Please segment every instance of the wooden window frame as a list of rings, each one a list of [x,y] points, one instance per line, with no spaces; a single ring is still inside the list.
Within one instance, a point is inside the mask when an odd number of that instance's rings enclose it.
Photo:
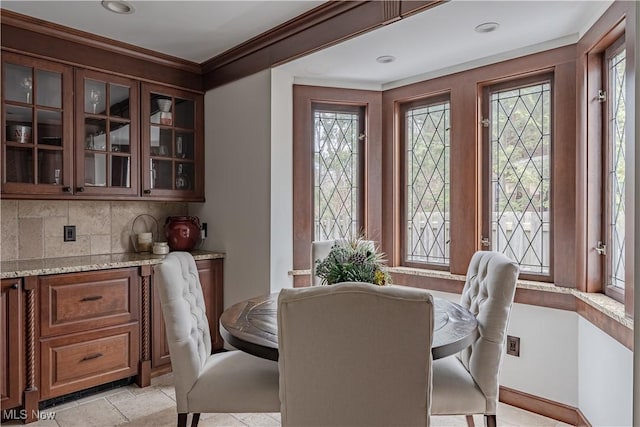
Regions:
[[[554,154],[555,136],[555,126],[556,118],[554,72],[542,72],[529,74],[521,77],[492,83],[490,82],[482,86],[481,110],[484,118],[488,118],[490,110],[490,98],[491,94],[499,91],[515,89],[548,82],[550,86],[551,128],[550,154],[549,223],[549,274],[542,274],[520,271],[519,279],[547,282],[553,282],[554,278],[554,210],[555,164],[557,160]],[[491,160],[490,132],[491,127],[482,127],[480,142],[481,148],[481,168],[482,172],[481,183],[481,215],[480,228],[482,236],[490,236],[491,208],[491,192],[489,174],[492,169]]]
[[[601,72],[602,78],[601,87],[606,90],[607,99],[604,103],[604,108],[601,108],[602,126],[601,142],[602,162],[601,180],[602,184],[601,190],[602,194],[601,199],[602,207],[601,234],[603,241],[607,243],[608,249],[611,245],[611,235],[609,231],[609,226],[611,219],[610,200],[611,196],[610,191],[610,185],[608,169],[611,158],[611,129],[608,118],[611,111],[611,100],[609,62],[616,55],[625,49],[625,35],[623,33],[601,53]],[[610,272],[612,260],[607,250],[607,255],[601,257],[602,285],[603,292],[608,296],[624,304],[626,290],[629,288],[625,271],[625,288],[624,290],[608,285],[608,277]],[[625,244],[625,256],[628,261],[629,252]]]
[[[606,294],[605,284],[606,262],[595,250],[598,241],[603,239],[604,204],[606,200],[604,193],[606,182],[603,175],[604,138],[607,131],[603,123],[606,112],[605,103],[598,102],[598,91],[604,87],[605,51],[624,35],[625,39],[624,44],[627,54],[626,69],[626,81],[634,81],[636,72],[633,55],[637,54],[636,28],[631,15],[629,23],[626,16],[634,8],[629,8],[627,2],[615,2],[610,8],[579,41],[577,46],[578,84],[578,155],[578,186],[580,206],[583,213],[575,218],[584,231],[584,235],[577,240],[576,245],[581,257],[577,259],[578,289],[585,292]],[[627,102],[626,110],[627,162],[633,164],[633,158],[629,156],[637,135],[635,120],[635,104]],[[625,236],[626,258],[631,261],[633,257],[635,235],[633,221],[627,221]],[[623,303],[626,315],[634,316],[634,286],[625,286],[624,297],[618,300]],[[632,262],[627,262],[625,270],[625,284],[634,283],[635,267]],[[634,99],[633,85],[626,84],[626,100]],[[635,192],[634,183],[626,181],[626,194]]]
[[[366,137],[357,141],[358,148],[357,155],[358,168],[357,185],[358,190],[356,211],[354,214],[359,229],[357,235],[361,235],[365,224],[365,212],[364,208],[365,200],[365,170],[366,160],[365,156],[366,142]],[[314,118],[312,124],[315,128],[315,116],[316,112],[321,111],[349,113],[358,115],[358,135],[366,135],[365,125],[366,119],[366,114],[365,107],[361,105],[341,104],[317,101],[313,101],[311,111]],[[315,200],[315,177],[314,175],[313,190],[313,200]],[[315,228],[315,206],[314,204],[313,219],[313,228]],[[315,136],[312,136],[311,144],[315,144]],[[314,240],[317,240],[315,235],[312,228],[312,236]],[[313,156],[315,152],[315,147],[312,151]]]
[[[451,99],[449,91],[444,93],[435,94],[415,100],[401,103],[398,105],[399,109],[398,134],[400,147],[399,154],[400,170],[401,168],[400,179],[399,202],[400,223],[399,238],[400,265],[408,267],[430,269],[434,270],[449,271],[450,267],[450,256],[448,264],[436,264],[424,262],[407,261],[407,215],[408,213],[406,208],[408,196],[407,194],[408,180],[406,167],[407,161],[406,115],[409,110],[414,108],[425,107],[446,102],[449,102],[449,114],[451,115]],[[449,143],[451,147],[451,137]],[[450,163],[451,165],[451,153],[450,155]],[[451,124],[451,116],[449,121]],[[449,211],[451,207],[449,203]]]
[[[314,184],[313,173],[313,104],[343,105],[352,108],[364,108],[364,126],[366,138],[362,153],[364,160],[361,170],[364,182],[361,193],[362,201],[362,229],[367,239],[380,243],[382,226],[382,174],[381,101],[382,93],[377,91],[294,85],[293,90],[293,270],[308,270],[311,266],[310,252],[313,239],[314,212],[313,207]],[[295,275],[294,280],[294,287],[309,286],[311,283],[309,275]]]

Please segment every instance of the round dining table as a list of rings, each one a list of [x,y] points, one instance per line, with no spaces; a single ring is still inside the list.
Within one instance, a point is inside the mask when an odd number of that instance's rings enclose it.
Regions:
[[[220,317],[220,333],[226,342],[238,349],[262,358],[278,361],[277,305],[278,293],[271,294],[252,298],[235,304],[225,310]],[[434,332],[432,346],[432,356],[434,360],[455,354],[472,344],[477,338],[479,334],[477,321],[474,315],[468,310],[460,305],[442,298],[434,297]]]

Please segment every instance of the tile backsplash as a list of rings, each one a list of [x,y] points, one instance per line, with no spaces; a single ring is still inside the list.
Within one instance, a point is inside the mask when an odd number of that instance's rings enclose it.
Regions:
[[[138,216],[144,214],[153,216],[157,220],[159,231],[162,237],[164,223],[167,216],[178,215],[185,215],[189,212],[187,203],[168,202],[124,201],[58,201],[36,200],[4,200],[0,201],[1,235],[1,261],[23,259],[46,258],[132,252],[134,248],[130,238],[135,220],[135,232],[152,231],[155,227],[151,218],[144,216],[137,220]],[[63,242],[64,225],[76,225],[76,242]]]

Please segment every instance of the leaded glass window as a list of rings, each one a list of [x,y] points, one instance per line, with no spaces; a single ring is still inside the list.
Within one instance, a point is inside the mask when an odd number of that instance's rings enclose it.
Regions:
[[[625,285],[625,130],[625,49],[618,49],[607,61],[608,72],[607,125],[608,132],[607,145],[607,162],[606,169],[607,193],[608,197],[606,209],[607,213],[607,237],[608,242],[607,285],[616,288],[623,290]]]
[[[449,231],[450,173],[450,103],[446,101],[428,105],[424,105],[408,108],[405,114],[406,180],[406,236],[405,261],[441,265],[449,265]]]
[[[347,239],[358,237],[362,229],[361,206],[363,173],[361,164],[362,146],[364,139],[363,128],[364,124],[363,113],[359,107],[316,105],[313,112],[314,132],[314,240]]]
[[[490,177],[490,247],[501,252],[518,262],[523,273],[550,275],[551,189],[551,145],[552,141],[551,86],[549,80],[537,83],[508,88],[490,93],[489,99]]]

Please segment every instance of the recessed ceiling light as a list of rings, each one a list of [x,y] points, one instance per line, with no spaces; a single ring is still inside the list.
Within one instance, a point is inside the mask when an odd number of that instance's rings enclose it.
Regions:
[[[475,27],[475,31],[479,33],[487,33],[495,31],[499,27],[499,23],[493,22],[487,22],[480,24]]]
[[[376,61],[379,63],[385,64],[390,63],[395,61],[397,59],[393,56],[389,55],[384,55],[376,58]]]
[[[134,12],[134,8],[128,3],[124,1],[118,0],[102,0],[101,5],[106,9],[112,12],[119,14],[131,14]]]

